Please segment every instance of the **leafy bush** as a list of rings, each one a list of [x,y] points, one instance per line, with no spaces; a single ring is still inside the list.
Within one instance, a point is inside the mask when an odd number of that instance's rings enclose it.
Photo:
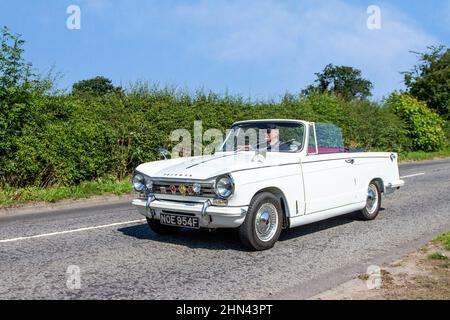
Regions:
[[[446,134],[447,140],[447,144],[450,144],[450,120],[447,120],[444,126],[445,136]]]
[[[435,151],[441,149],[445,145],[446,139],[445,134],[443,129],[444,123],[440,116],[427,107],[426,102],[419,102],[416,98],[404,93],[402,94],[394,92],[387,101],[388,106],[405,122],[408,131],[408,135],[411,140],[413,150]]]
[[[345,112],[346,116],[344,120],[340,125],[344,131],[344,136],[349,147],[355,148],[370,149],[376,151],[389,151],[402,152],[411,150],[411,142],[408,136],[408,131],[404,122],[385,105],[379,105],[366,101],[349,101],[345,106]]]

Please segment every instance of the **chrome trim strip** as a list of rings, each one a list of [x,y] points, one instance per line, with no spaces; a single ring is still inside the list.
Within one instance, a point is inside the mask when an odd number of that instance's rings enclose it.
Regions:
[[[378,158],[385,159],[389,159],[389,157],[382,156],[378,156],[368,157],[370,156],[362,157],[354,157],[355,154],[359,154],[357,153],[344,153],[348,155],[348,156],[343,158],[329,159],[318,160],[308,161],[303,161],[302,164],[314,163],[319,162],[333,161],[342,160],[347,160],[351,158],[356,159],[374,159]],[[327,154],[313,154],[315,155],[310,154],[309,156],[326,155],[339,154],[337,153],[331,153]]]

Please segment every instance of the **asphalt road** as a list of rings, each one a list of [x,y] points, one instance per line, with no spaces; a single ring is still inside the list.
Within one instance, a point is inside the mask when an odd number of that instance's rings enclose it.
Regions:
[[[234,230],[213,232],[188,231],[176,236],[158,236],[151,232],[140,216],[128,203],[27,214],[0,216],[0,299],[234,299],[287,298],[300,299],[309,297],[343,282],[366,270],[369,265],[391,261],[415,249],[436,235],[450,228],[450,158],[437,161],[400,165],[401,176],[422,173],[426,174],[405,178],[406,186],[394,194],[383,199],[382,210],[378,218],[370,222],[357,221],[352,214],[285,231],[274,249],[263,252],[250,252],[243,249]],[[79,278],[74,277],[79,268]]]

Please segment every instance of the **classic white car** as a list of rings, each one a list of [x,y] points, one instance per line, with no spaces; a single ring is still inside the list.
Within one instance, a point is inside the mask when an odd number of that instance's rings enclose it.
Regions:
[[[238,228],[241,242],[252,250],[264,250],[273,247],[283,229],[291,228],[356,211],[362,220],[372,220],[379,214],[382,194],[389,194],[404,185],[398,174],[397,153],[371,152],[344,149],[341,130],[334,125],[296,120],[254,120],[238,122],[233,125],[226,138],[213,155],[163,160],[143,164],[137,167],[133,179],[134,188],[140,196],[131,203],[145,216],[151,229],[158,234],[169,234],[183,228]]]

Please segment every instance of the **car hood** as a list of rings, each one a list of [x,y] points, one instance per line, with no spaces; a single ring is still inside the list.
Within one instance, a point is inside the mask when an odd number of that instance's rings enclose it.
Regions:
[[[152,162],[140,165],[136,170],[151,177],[158,178],[191,179],[206,180],[224,174],[241,170],[256,169],[261,167],[276,166],[284,164],[298,162],[298,155],[294,154],[280,153],[267,153],[265,157],[254,152],[240,152],[236,153],[220,153],[208,156],[181,158],[169,160]]]

